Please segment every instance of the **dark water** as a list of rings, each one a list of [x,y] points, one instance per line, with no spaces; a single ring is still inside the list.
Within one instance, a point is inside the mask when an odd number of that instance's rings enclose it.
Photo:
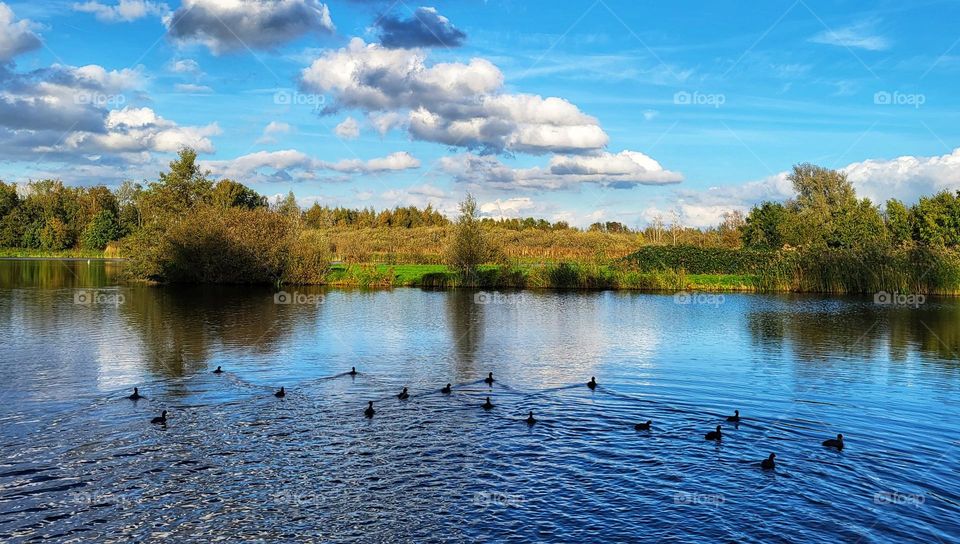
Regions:
[[[530,292],[483,295],[469,291],[295,289],[299,304],[275,304],[272,290],[119,286],[113,278],[121,264],[96,262],[2,261],[0,270],[0,541],[238,540],[361,541],[480,541],[955,542],[960,536],[960,418],[960,300],[928,300],[917,307],[875,305],[872,298],[734,295],[679,304],[671,294]],[[841,432],[847,439],[843,453],[822,448],[820,442]],[[771,452],[777,452],[777,472],[762,472],[757,464]],[[721,422],[726,436],[718,445],[701,436]],[[737,429],[722,418],[737,407],[745,419]],[[376,400],[377,415],[370,421],[361,416],[367,400]],[[148,423],[162,408],[170,411],[166,427]],[[124,399],[134,385],[148,398],[137,402]],[[636,432],[633,423],[653,419],[653,431]],[[491,390],[480,381],[490,370],[498,380]],[[393,396],[405,385],[413,396],[403,403]],[[530,409],[540,421],[531,428],[522,421]],[[488,394],[497,406],[487,413],[479,407]],[[437,392],[449,380],[456,388],[450,397]],[[582,384],[593,375],[601,384],[594,392]],[[271,394],[282,384],[289,393],[282,401]],[[362,373],[353,378],[341,374],[353,365]],[[210,373],[219,364],[227,374]]]

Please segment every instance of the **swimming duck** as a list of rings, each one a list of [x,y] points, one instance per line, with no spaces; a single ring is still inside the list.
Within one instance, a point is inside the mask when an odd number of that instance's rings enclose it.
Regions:
[[[166,424],[167,418],[167,411],[163,410],[160,416],[159,416],[152,418],[151,423],[154,424]]]
[[[590,381],[586,385],[592,390],[596,389],[597,383],[595,377],[592,377]]]
[[[652,421],[649,420],[644,423],[639,423],[635,424],[635,430],[640,431],[644,431],[649,430],[651,429]]]
[[[368,406],[364,411],[364,415],[368,418],[372,418],[374,415],[375,411],[373,407],[373,401],[369,401]]]
[[[483,381],[489,385],[492,385],[494,382],[493,374],[491,371],[488,375],[488,377]]]
[[[491,401],[490,397],[486,397],[486,401],[482,406],[485,410],[489,410],[493,408],[494,406]]]
[[[139,393],[137,387],[135,387],[132,394],[127,397],[129,399],[134,401],[143,398]]]
[[[441,389],[441,393],[446,394],[450,394],[452,391],[452,387],[450,383],[449,382],[446,386]]]
[[[843,434],[838,434],[836,439],[829,439],[823,442],[822,445],[828,447],[835,448],[839,450],[843,449],[844,445]]]
[[[277,391],[274,395],[275,397],[280,398],[284,398],[286,393],[284,387],[282,386],[279,391]]]
[[[357,374],[355,367],[351,367],[351,371],[348,374],[352,376],[356,376]]]
[[[738,422],[740,421],[740,417],[739,410],[735,410],[734,415],[730,416],[729,416],[725,419],[729,422]]]
[[[722,426],[718,425],[715,431],[708,432],[705,436],[705,440],[721,440],[722,436],[721,435],[721,427]]]
[[[529,425],[533,425],[538,421],[534,418],[532,410],[531,412],[530,410],[527,420],[526,418],[526,423]]]
[[[405,386],[402,391],[397,395],[398,399],[403,400],[405,400],[409,398],[408,390]]]
[[[218,366],[213,372],[215,374],[220,374],[224,372],[221,367],[222,366]]]
[[[775,463],[774,458],[775,460],[776,455],[775,453],[771,453],[768,458],[761,461],[761,468],[765,470],[773,470],[775,467]]]

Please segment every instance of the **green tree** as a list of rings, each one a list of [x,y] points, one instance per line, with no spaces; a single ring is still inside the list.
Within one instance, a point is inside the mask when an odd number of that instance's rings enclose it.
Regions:
[[[112,210],[103,210],[98,213],[94,217],[84,230],[81,239],[82,246],[87,249],[94,249],[103,250],[109,242],[116,240],[120,237],[121,231],[116,216]]]
[[[771,202],[765,202],[753,208],[750,212],[741,228],[741,234],[743,243],[746,247],[754,249],[779,249],[785,244],[784,233],[788,212],[785,206],[779,203]]]
[[[955,246],[960,244],[960,191],[956,194],[944,191],[930,197],[922,197],[914,207],[912,215],[915,232],[915,239],[927,245],[942,246]]]
[[[449,266],[458,272],[465,278],[472,279],[476,277],[477,267],[491,259],[492,252],[478,217],[478,207],[476,199],[469,192],[459,206],[460,214],[454,226],[454,230],[447,251],[446,259]]]
[[[151,183],[143,201],[143,211],[145,220],[162,222],[172,218],[178,218],[197,205],[209,202],[212,188],[212,181],[208,179],[208,172],[202,170],[196,161],[197,155],[192,148],[182,148],[178,154],[178,158],[169,163],[170,171],[159,173],[159,181]]]
[[[889,199],[886,204],[884,218],[887,232],[892,243],[897,246],[903,246],[912,240],[913,229],[910,211],[902,202],[896,199]]]
[[[214,185],[211,195],[211,201],[214,205],[222,208],[237,207],[252,209],[260,207],[265,207],[267,204],[267,198],[246,186],[238,182],[228,179],[222,179]]]

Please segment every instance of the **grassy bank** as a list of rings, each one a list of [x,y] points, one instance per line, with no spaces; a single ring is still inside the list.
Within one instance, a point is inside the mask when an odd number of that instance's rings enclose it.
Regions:
[[[23,248],[0,248],[0,258],[80,258],[97,259],[106,257],[105,252],[100,250],[73,249],[57,250],[27,249]]]
[[[420,264],[387,265],[383,264],[334,265],[328,274],[326,284],[338,286],[451,288],[455,287],[561,289],[611,289],[665,291],[691,290],[700,291],[756,291],[756,281],[752,276],[737,274],[688,274],[670,271],[645,272],[620,269],[610,266],[561,263],[547,265],[481,266],[475,278],[464,279],[444,265]]]

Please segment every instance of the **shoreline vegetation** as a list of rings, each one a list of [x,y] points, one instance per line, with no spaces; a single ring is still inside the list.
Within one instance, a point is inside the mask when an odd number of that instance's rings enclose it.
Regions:
[[[462,203],[455,221],[431,208],[399,207],[389,210],[332,208],[318,205],[302,210],[292,193],[272,203],[243,184],[227,179],[213,181],[198,167],[194,151],[185,148],[156,181],[143,184],[126,182],[113,192],[103,186],[87,188],[65,187],[59,180],[44,180],[18,186],[0,183],[0,258],[124,259],[124,280],[157,283],[205,283],[385,287],[543,289],[624,289],[654,291],[862,293],[960,294],[960,193],[941,192],[909,206],[892,199],[882,208],[858,197],[843,173],[807,164],[796,166],[790,176],[797,196],[784,203],[763,202],[746,215],[732,210],[717,227],[695,229],[656,218],[642,231],[614,222],[596,223],[583,230],[540,218],[494,219],[481,217],[476,200],[469,194]]]

